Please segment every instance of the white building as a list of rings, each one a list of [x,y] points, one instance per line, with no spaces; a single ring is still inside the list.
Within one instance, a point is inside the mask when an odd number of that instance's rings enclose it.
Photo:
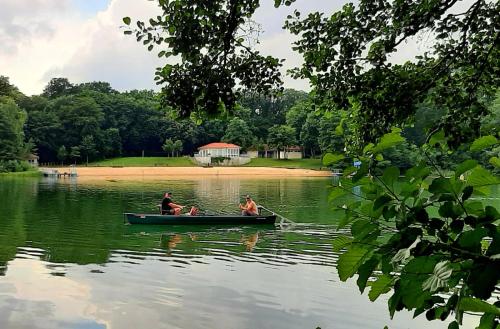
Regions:
[[[199,156],[206,157],[219,157],[234,158],[240,156],[240,146],[234,144],[224,143],[211,143],[198,148],[199,152]]]
[[[200,164],[205,165],[210,165],[215,162],[212,161],[213,158],[226,158],[225,160],[216,162],[219,165],[231,166],[236,165],[242,165],[250,162],[250,158],[240,154],[241,147],[237,145],[233,144],[218,142],[220,143],[211,143],[198,148],[198,153],[194,155],[195,160]]]

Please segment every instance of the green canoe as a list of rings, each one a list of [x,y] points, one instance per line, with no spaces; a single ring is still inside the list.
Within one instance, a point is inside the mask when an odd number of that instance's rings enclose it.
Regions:
[[[166,225],[241,225],[239,224],[247,225],[251,225],[274,224],[277,216],[275,214],[254,216],[228,215],[198,215],[194,216],[186,215],[181,215],[177,216],[171,215],[149,214],[124,213],[124,216],[129,224],[143,224]]]

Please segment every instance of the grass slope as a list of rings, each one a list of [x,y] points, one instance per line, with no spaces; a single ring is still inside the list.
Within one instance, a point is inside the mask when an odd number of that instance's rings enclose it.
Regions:
[[[30,170],[28,171],[18,172],[0,173],[0,177],[7,177],[5,176],[12,177],[38,177],[42,175],[42,174],[40,171],[36,170]]]
[[[311,169],[315,170],[328,169],[322,165],[321,159],[282,159],[260,158],[256,158],[251,160],[252,161],[244,166],[251,167],[266,167],[289,168]]]
[[[189,158],[185,157],[122,157],[124,158],[119,158],[104,160],[96,162],[90,163],[89,166],[115,167],[156,167],[154,166],[164,167],[168,166],[173,167],[191,167],[196,166]]]

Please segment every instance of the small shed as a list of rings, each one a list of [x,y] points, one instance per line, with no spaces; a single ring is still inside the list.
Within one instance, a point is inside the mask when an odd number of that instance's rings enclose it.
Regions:
[[[217,143],[212,143],[202,146],[198,148],[199,152],[199,156],[204,157],[216,157],[235,158],[240,157],[240,153],[241,147],[237,145],[233,144],[219,142]]]

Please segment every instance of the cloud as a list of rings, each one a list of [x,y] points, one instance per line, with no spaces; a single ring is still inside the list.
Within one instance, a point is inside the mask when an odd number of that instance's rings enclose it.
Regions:
[[[54,13],[64,13],[68,8],[68,1],[64,0],[60,1],[56,0],[34,0],[30,1],[14,0],[4,0],[2,3],[2,9],[0,12],[0,43],[3,47],[0,47],[0,54],[16,55],[20,45],[33,38],[44,38],[51,37],[54,32],[54,27],[51,21],[50,16]]]
[[[123,17],[130,16],[134,19],[146,20],[150,17],[160,14],[156,1],[140,0],[93,0],[89,4],[83,0],[2,0],[0,17],[0,75],[5,75],[26,94],[38,94],[52,77],[66,77],[74,83],[90,81],[107,81],[116,89],[121,90],[158,88],[153,81],[156,67],[162,66],[166,63],[156,56],[156,51],[148,52],[143,45],[130,36],[125,36],[120,28]],[[302,61],[301,55],[294,52],[291,48],[295,36],[282,29],[285,18],[297,8],[304,16],[313,11],[324,11],[327,15],[341,8],[348,0],[298,0],[290,7],[285,6],[275,9],[271,0],[263,0],[253,19],[260,24],[263,31],[257,48],[264,54],[286,59],[283,69],[285,87],[307,90],[311,89],[307,80],[295,80],[286,74],[287,70],[301,65]],[[396,63],[404,62],[427,49],[432,40],[415,39],[402,46],[398,54],[391,54],[391,60]]]
[[[148,1],[126,0],[113,0],[105,11],[99,12],[96,17],[87,22],[84,35],[85,41],[65,63],[51,67],[44,75],[43,80],[48,80],[53,77],[60,76],[68,77],[73,82],[96,81],[107,81],[116,89],[120,90],[141,89],[150,89],[154,87],[154,74],[155,68],[162,65],[163,61],[158,58],[155,52],[148,52],[142,44],[136,42],[135,38],[124,35],[120,27],[123,23],[122,18],[126,16],[131,16],[135,19],[146,19],[159,13],[157,6]]]

